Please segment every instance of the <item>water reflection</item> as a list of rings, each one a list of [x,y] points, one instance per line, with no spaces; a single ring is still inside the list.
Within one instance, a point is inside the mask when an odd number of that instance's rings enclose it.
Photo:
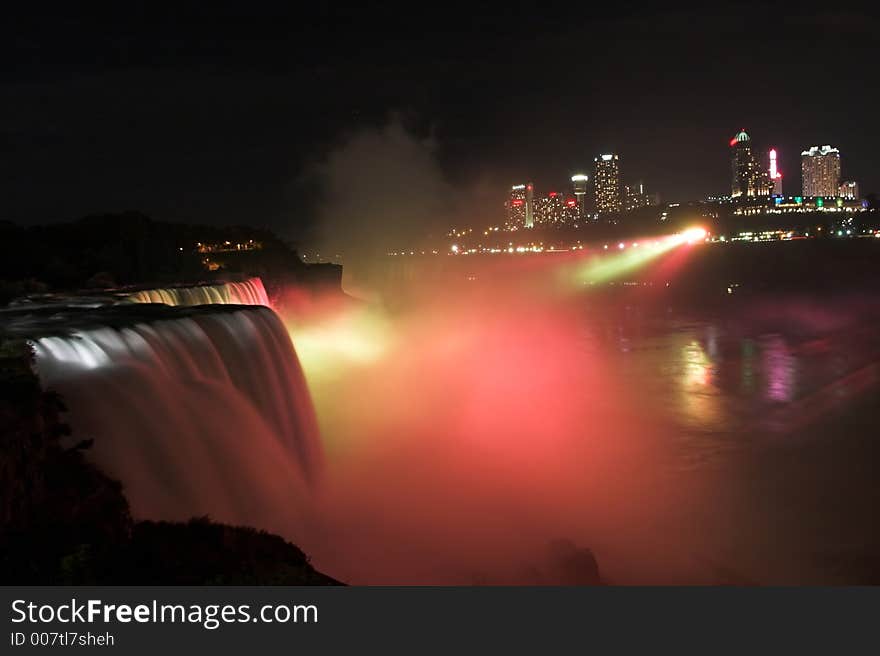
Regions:
[[[755,384],[755,343],[750,339],[742,339],[740,346],[741,370],[741,391],[745,394],[749,394],[754,390]]]
[[[692,339],[680,350],[681,377],[679,381],[680,407],[684,414],[686,420],[690,423],[709,428],[718,424],[724,420],[720,394],[715,382],[716,369],[712,360],[699,341]]]
[[[793,400],[795,392],[795,369],[797,361],[790,351],[784,338],[778,335],[772,335],[765,338],[762,343],[763,366],[766,376],[766,397],[769,401],[786,403]]]
[[[593,333],[604,336],[609,355],[617,359],[617,369],[628,381],[639,404],[677,427],[679,434],[691,444],[707,437],[716,441],[727,435],[731,444],[746,442],[754,436],[751,428],[769,417],[804,404],[815,405],[818,399],[806,400],[822,389],[823,403],[844,393],[846,385],[834,384],[862,365],[873,348],[858,335],[800,337],[781,331],[750,331],[724,317],[711,321],[690,322],[667,317],[659,319],[628,313],[605,320],[608,324]],[[789,431],[790,423],[777,424],[776,430]]]

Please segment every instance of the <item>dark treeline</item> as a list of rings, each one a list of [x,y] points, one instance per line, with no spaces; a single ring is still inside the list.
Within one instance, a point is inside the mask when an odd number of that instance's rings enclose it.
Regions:
[[[118,285],[199,275],[204,271],[194,245],[199,242],[254,238],[265,242],[268,248],[284,248],[282,244],[269,233],[249,228],[216,228],[157,222],[135,211],[123,214],[89,216],[70,222],[25,228],[6,222],[0,225],[0,278],[7,280],[34,278],[54,287],[67,288],[83,284],[98,273],[112,275]]]
[[[237,275],[261,275],[267,277],[267,285],[277,278],[305,281],[318,275],[333,276],[334,272],[318,271],[303,264],[295,250],[269,231],[250,227],[201,226],[160,222],[136,212],[89,216],[70,222],[25,228],[8,222],[0,222],[0,304],[24,294],[106,288],[129,285],[163,286],[190,283]],[[198,253],[197,243],[244,243],[251,240],[260,244],[259,250],[211,254]]]

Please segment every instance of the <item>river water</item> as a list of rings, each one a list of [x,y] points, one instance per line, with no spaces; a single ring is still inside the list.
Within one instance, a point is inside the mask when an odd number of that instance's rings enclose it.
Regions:
[[[715,543],[718,552],[703,559],[733,579],[768,584],[877,582],[879,549],[875,509],[880,498],[876,477],[878,422],[876,414],[880,376],[880,335],[863,299],[837,302],[767,298],[723,311],[645,311],[629,305],[603,320],[586,319],[586,329],[614,364],[640,413],[650,416],[673,446],[667,467],[700,480],[700,499],[682,530],[716,532],[722,538]]]
[[[549,546],[561,539],[594,552],[605,580],[615,583],[841,584],[878,582],[880,543],[875,510],[880,499],[875,475],[880,342],[876,301],[868,295],[726,295],[709,303],[667,298],[653,289],[555,295],[520,283],[479,285],[479,276],[470,274],[445,291],[420,289],[392,311],[369,303],[325,313],[322,319],[288,325],[312,389],[328,454],[329,484],[322,511],[326,533],[306,545],[320,568],[353,583],[560,583]]]

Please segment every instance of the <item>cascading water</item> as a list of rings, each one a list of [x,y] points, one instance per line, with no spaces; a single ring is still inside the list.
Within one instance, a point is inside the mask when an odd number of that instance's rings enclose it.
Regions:
[[[188,287],[176,287],[141,290],[133,293],[125,297],[125,301],[136,303],[161,303],[173,306],[188,306],[212,304],[269,305],[268,297],[261,278],[255,277],[242,282],[227,282],[214,285],[204,285]]]
[[[18,318],[17,334],[27,335],[34,346],[37,373],[45,387],[59,392],[69,412],[68,421],[77,439],[94,438],[90,456],[99,467],[122,482],[135,517],[178,521],[203,514],[227,523],[253,525],[288,534],[292,526],[302,526],[310,492],[322,469],[322,456],[315,415],[308,389],[289,335],[277,315],[268,307],[224,306],[185,308],[121,304],[101,308],[35,309]],[[244,289],[255,298],[266,297],[261,283],[249,281]]]

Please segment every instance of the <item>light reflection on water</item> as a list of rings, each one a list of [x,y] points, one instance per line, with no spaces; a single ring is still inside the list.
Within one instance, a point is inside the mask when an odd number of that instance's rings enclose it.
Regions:
[[[762,350],[764,361],[763,369],[766,373],[767,382],[765,392],[767,400],[786,403],[793,400],[795,389],[795,377],[797,362],[796,358],[791,354],[784,339],[778,335],[771,335],[766,338]]]
[[[846,403],[849,394],[845,376],[872,361],[880,342],[868,333],[850,330],[834,335],[787,335],[783,326],[769,332],[766,325],[749,331],[738,324],[733,326],[724,318],[689,320],[668,316],[646,316],[634,310],[599,321],[590,317],[586,331],[596,337],[631,390],[634,404],[668,426],[681,441],[683,459],[689,463],[710,461],[714,457],[754,442],[760,431],[791,432],[794,426],[786,413],[799,413],[798,404],[810,404],[809,396],[827,390],[825,402]],[[771,421],[778,416],[785,421]]]
[[[811,326],[801,319],[808,311],[783,307],[773,321],[753,320],[751,307],[739,317],[702,315],[698,320],[685,321],[669,314],[649,318],[634,311],[604,319],[615,328],[591,327],[626,383],[635,411],[655,417],[656,425],[675,441],[669,472],[703,481],[699,499],[693,499],[691,530],[724,536],[712,558],[761,583],[795,583],[848,584],[880,581],[880,529],[874,509],[880,500],[874,469],[878,458],[876,401],[880,383],[880,335],[856,310],[841,303],[838,324]]]

